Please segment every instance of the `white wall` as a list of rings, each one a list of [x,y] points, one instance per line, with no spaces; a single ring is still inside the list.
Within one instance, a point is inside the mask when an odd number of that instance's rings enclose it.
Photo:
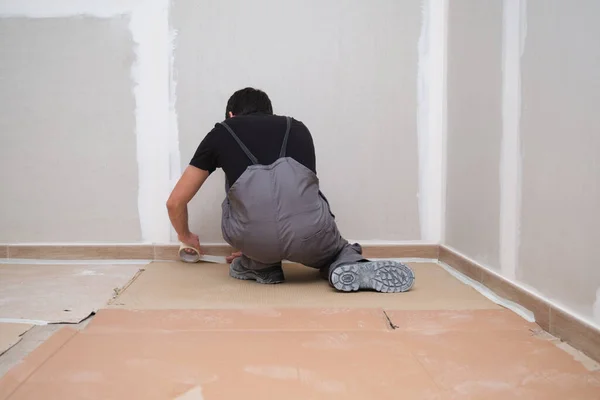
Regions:
[[[518,284],[582,319],[600,327],[600,269],[597,265],[596,247],[600,240],[600,166],[597,159],[600,146],[600,120],[597,109],[600,99],[600,32],[596,17],[600,14],[600,3],[594,0],[563,1],[559,0],[478,1],[476,5],[467,0],[450,2],[448,87],[448,175],[447,244]]]
[[[137,200],[138,188],[135,125],[135,106],[132,89],[131,70],[134,59],[133,44],[127,17],[104,19],[88,17],[58,19],[0,18],[0,203],[0,242],[65,242],[86,241],[133,242],[141,239]]]
[[[600,3],[594,0],[579,0],[571,2],[551,0],[527,2],[527,32],[524,52],[521,60],[522,108],[520,127],[523,160],[522,171],[522,196],[520,240],[517,278],[584,316],[592,317],[600,327],[600,309],[593,310],[594,301],[600,306],[600,269],[596,250],[600,241],[600,116],[598,109],[600,102],[600,28],[598,22]]]
[[[173,3],[172,26],[177,32],[175,56],[175,74],[177,82],[177,107],[182,168],[186,166],[204,135],[224,118],[226,100],[235,90],[248,86],[256,86],[268,92],[277,114],[290,115],[305,123],[313,134],[317,153],[317,168],[323,191],[328,196],[343,234],[354,239],[390,240],[420,239],[418,207],[417,90],[418,43],[422,21],[420,1],[379,0],[371,3],[345,1],[296,0],[292,1],[260,0],[249,2],[241,0],[178,0]],[[206,241],[221,241],[219,206],[224,197],[224,180],[221,173],[210,178],[191,206],[191,224]]]
[[[448,132],[446,222],[446,243],[465,252],[492,267],[499,268],[500,200],[499,166],[502,128],[502,3],[496,0],[483,0],[475,2],[468,0],[452,0],[449,9],[448,44]]]
[[[446,21],[441,2],[379,0],[369,3],[340,0],[328,2],[262,0],[250,3],[237,0],[218,1],[112,0],[100,3],[77,0],[62,0],[57,2],[0,0],[0,24],[9,27],[0,43],[0,53],[11,61],[3,64],[1,101],[7,104],[18,98],[19,114],[2,107],[2,188],[8,195],[1,198],[0,242],[167,242],[173,239],[164,204],[170,190],[204,135],[222,118],[227,97],[242,86],[257,86],[269,92],[277,113],[291,115],[309,125],[317,148],[319,175],[346,237],[363,241],[440,240],[442,167],[437,156],[442,153],[442,126],[422,124],[442,111],[440,85],[427,86],[432,76],[444,76],[439,48],[444,32],[436,27]],[[222,174],[215,174],[191,205],[191,225],[204,242],[220,242],[220,203],[224,196]],[[104,26],[105,43],[87,37],[95,25]],[[32,167],[27,158],[44,153],[40,164]],[[37,202],[35,188],[43,188],[45,195]],[[25,114],[37,125],[19,123]],[[43,35],[45,46],[35,46],[35,39]],[[437,19],[427,22],[435,9]],[[22,70],[29,60],[38,60]]]

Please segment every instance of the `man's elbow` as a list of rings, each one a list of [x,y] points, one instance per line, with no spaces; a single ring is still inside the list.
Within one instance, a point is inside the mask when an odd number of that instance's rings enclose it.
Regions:
[[[180,208],[186,204],[182,201],[178,199],[170,197],[167,201],[166,204],[166,206],[169,211],[173,211]]]

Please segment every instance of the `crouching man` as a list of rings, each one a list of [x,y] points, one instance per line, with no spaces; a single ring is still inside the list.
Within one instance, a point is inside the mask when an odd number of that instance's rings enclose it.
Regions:
[[[199,238],[189,230],[187,206],[211,173],[221,167],[226,175],[226,197],[222,206],[222,233],[228,244],[241,251],[229,257],[231,277],[267,284],[284,282],[284,277],[281,262],[287,260],[318,269],[335,289],[346,292],[364,289],[385,292],[405,292],[413,286],[414,273],[407,265],[393,261],[369,261],[363,257],[361,245],[348,243],[340,234],[328,202],[320,190],[317,176],[315,151],[311,134],[304,124],[289,117],[273,116],[272,103],[265,92],[247,87],[235,93],[229,99],[226,109],[226,120],[216,125],[200,144],[189,165],[175,187],[167,203],[170,218],[181,242],[200,250]]]

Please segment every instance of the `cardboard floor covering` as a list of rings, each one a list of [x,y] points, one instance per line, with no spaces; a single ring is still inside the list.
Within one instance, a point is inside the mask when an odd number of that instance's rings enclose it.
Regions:
[[[262,285],[255,282],[238,280],[228,277],[228,265],[210,264],[187,264],[179,262],[164,263],[156,262],[148,265],[143,273],[124,291],[112,302],[110,307],[130,309],[198,309],[276,307],[352,307],[365,308],[374,307],[394,309],[428,310],[447,309],[496,309],[501,308],[469,286],[462,283],[435,264],[423,263],[411,263],[416,275],[415,285],[410,292],[389,294],[370,292],[340,293],[331,288],[326,281],[320,279],[317,270],[293,264],[284,264],[286,282],[278,285]]]
[[[498,399],[597,400],[600,393],[600,375],[586,369],[569,355],[535,333],[537,326],[526,322],[508,310],[438,311],[401,310],[385,313],[382,309],[333,310],[328,309],[208,310],[101,310],[93,321],[81,332],[64,327],[0,380],[0,399],[146,399],[150,400],[273,399],[382,399],[493,400]]]
[[[92,312],[105,305],[113,296],[135,276],[143,265],[132,265],[76,264],[62,265],[22,264],[1,264],[0,269],[0,318],[36,320],[52,323],[64,322],[69,323],[77,323],[89,316]]]

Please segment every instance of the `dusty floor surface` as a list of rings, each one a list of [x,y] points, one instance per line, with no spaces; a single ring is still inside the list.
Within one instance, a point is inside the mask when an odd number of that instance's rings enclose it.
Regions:
[[[417,285],[414,293],[391,295],[370,293],[344,294],[335,293],[308,270],[287,267],[290,284],[270,287],[228,279],[225,266],[164,263],[149,266],[108,306],[87,323],[66,327],[57,325],[37,326],[25,333],[23,339],[0,358],[0,367],[12,367],[0,381],[0,399],[232,399],[241,397],[263,399],[546,399],[600,399],[600,371],[597,364],[575,352],[564,350],[562,344],[510,311],[498,307],[433,264],[416,264]]]

